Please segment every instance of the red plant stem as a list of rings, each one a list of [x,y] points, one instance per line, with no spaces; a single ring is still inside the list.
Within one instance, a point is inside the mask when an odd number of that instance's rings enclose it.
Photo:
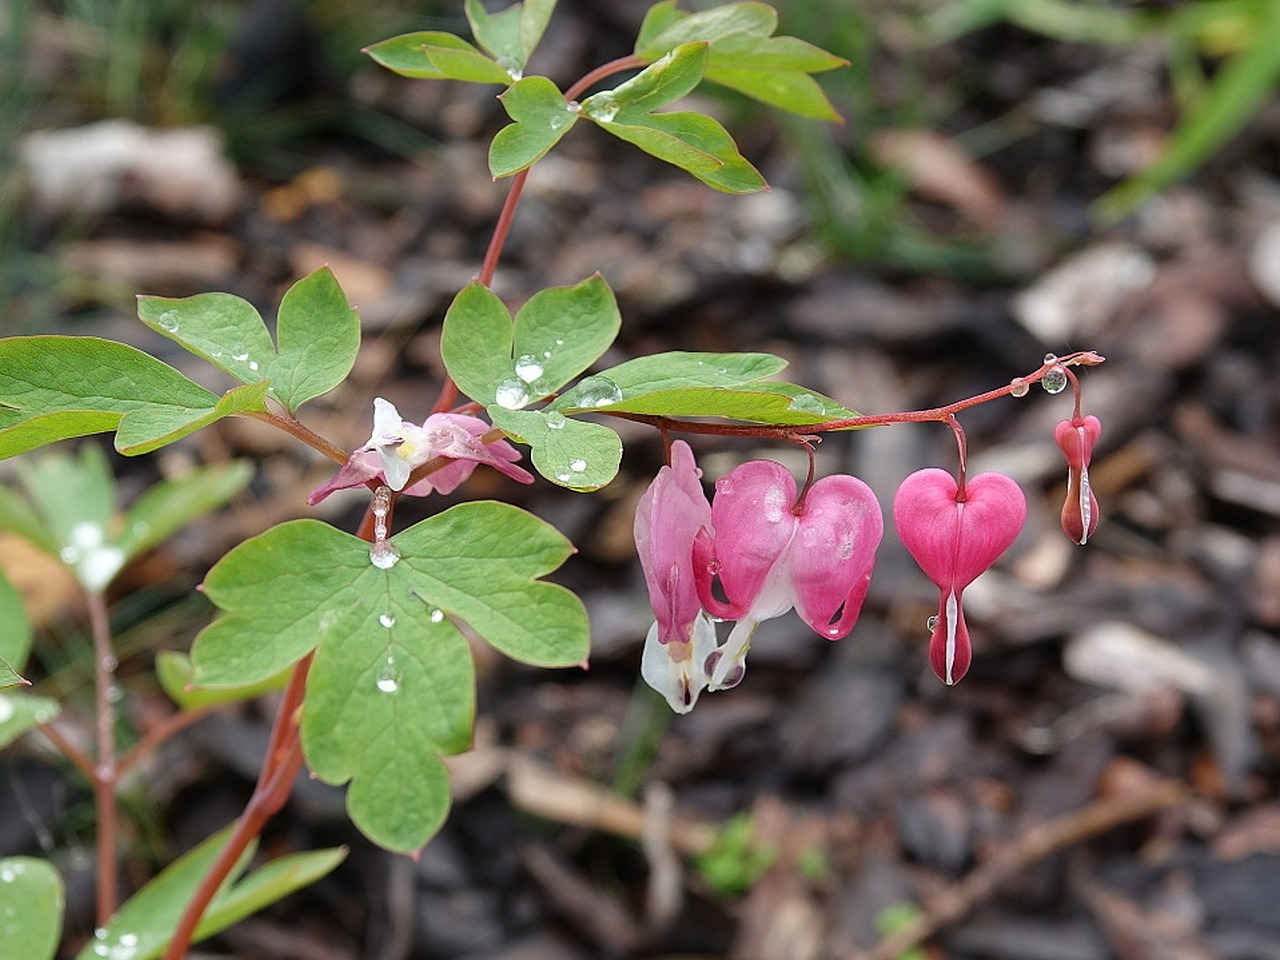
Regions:
[[[290,434],[339,464],[345,464],[349,455],[348,451],[338,447],[294,418],[269,411],[260,411],[246,415],[269,424]]]
[[[263,766],[253,793],[227,842],[187,905],[164,956],[164,960],[180,960],[185,956],[197,928],[208,906],[246,849],[260,834],[268,820],[284,806],[302,762],[298,711],[301,705],[313,654],[308,654],[295,667],[280,700]]]
[[[134,746],[121,757],[117,766],[117,778],[122,777],[146,756],[176,734],[202,720],[214,710],[214,706],[206,706],[185,710],[176,711],[162,719],[147,731]]]
[[[115,911],[118,903],[117,839],[118,819],[115,791],[117,772],[115,741],[115,725],[116,713],[112,696],[116,665],[111,640],[109,621],[105,597],[100,591],[87,591],[92,638],[95,678],[95,705],[96,753],[92,776],[97,824],[97,891],[96,912],[98,926],[104,925]]]
[[[42,724],[37,728],[63,755],[70,762],[81,772],[91,784],[95,781],[96,773],[92,757],[73,743],[52,723]]]

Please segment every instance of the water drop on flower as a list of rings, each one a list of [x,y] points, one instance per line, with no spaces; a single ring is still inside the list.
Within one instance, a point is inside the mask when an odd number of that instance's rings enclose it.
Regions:
[[[394,693],[399,689],[401,676],[398,666],[393,655],[389,653],[376,674],[376,685],[378,690],[385,693]]]
[[[545,415],[545,424],[548,429],[553,430],[558,430],[563,429],[566,419],[563,414],[556,411],[551,411]]]
[[[1068,378],[1064,368],[1058,364],[1045,373],[1041,381],[1041,385],[1045,392],[1052,394],[1061,393],[1066,387],[1068,383]]]
[[[622,393],[619,387],[605,376],[593,375],[585,378],[579,383],[575,391],[577,398],[577,405],[581,407],[598,407],[605,406],[619,402],[622,398]]]
[[[570,470],[576,473],[580,473],[586,470],[587,466],[586,461],[580,458],[575,458],[570,464]]]
[[[370,562],[379,569],[388,570],[395,566],[400,561],[400,554],[398,548],[393,544],[385,540],[373,544],[370,549]]]
[[[518,378],[508,378],[498,384],[495,393],[495,400],[498,405],[507,409],[519,409],[529,402],[529,394],[525,382]]]
[[[1050,352],[1051,353],[1046,353],[1043,359],[1043,364],[1052,364],[1056,363],[1058,358],[1055,354]]]
[[[385,628],[389,629],[395,625],[396,621],[394,614],[388,612],[380,614],[378,618],[379,623]]]
[[[933,615],[928,617],[925,623],[925,630],[931,633],[935,630],[938,622],[938,616]]]
[[[530,354],[524,354],[516,359],[514,369],[517,377],[526,383],[531,384],[543,375],[544,369],[538,358]]]

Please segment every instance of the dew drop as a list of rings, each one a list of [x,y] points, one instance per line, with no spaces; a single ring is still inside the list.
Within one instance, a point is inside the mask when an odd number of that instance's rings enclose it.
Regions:
[[[370,562],[379,569],[388,570],[395,566],[400,561],[400,554],[398,549],[394,544],[384,540],[373,544],[370,549]]]
[[[257,361],[251,361],[247,364],[249,371],[255,372],[259,370],[259,365]]]
[[[171,333],[179,331],[179,318],[176,311],[166,311],[157,318],[157,324],[163,329]]]
[[[564,340],[558,337],[555,341],[555,345],[560,346],[564,345]]]
[[[7,883],[13,883],[18,877],[11,867],[7,866],[0,870],[0,882]]]
[[[543,365],[537,357],[531,354],[524,354],[516,359],[514,368],[516,376],[525,383],[531,384],[543,375],[544,369]]]
[[[565,483],[569,482],[572,478],[572,474],[567,472],[563,473],[557,473],[556,478],[560,483]]]
[[[934,615],[928,617],[925,623],[925,628],[930,634],[936,629],[938,622],[938,616]]]
[[[231,360],[242,363],[249,359],[249,354],[246,352],[232,354]]]
[[[580,473],[586,470],[587,466],[586,461],[580,458],[575,458],[570,464],[570,470],[576,473]]]
[[[553,411],[546,414],[545,419],[545,424],[548,429],[553,430],[561,430],[565,425],[566,419],[563,414]]]
[[[498,384],[495,393],[495,400],[498,405],[507,409],[519,409],[529,402],[529,394],[525,382],[518,378],[506,378]]]
[[[552,356],[552,351],[546,349],[543,353],[543,359],[550,359]]]
[[[619,402],[622,398],[622,392],[616,384],[605,376],[593,375],[585,378],[579,383],[575,391],[577,398],[577,405],[581,407],[598,407],[610,405]]]
[[[620,109],[620,105],[613,97],[605,95],[598,95],[586,103],[586,109],[589,117],[597,122],[608,123],[615,119]]]
[[[1058,358],[1054,353],[1050,352],[1045,354],[1043,360],[1043,364],[1052,364],[1056,363]]]
[[[385,628],[391,629],[396,624],[396,618],[393,613],[381,613],[378,618],[379,623]]]
[[[1045,373],[1041,381],[1042,388],[1049,394],[1057,394],[1062,392],[1068,384],[1068,378],[1064,368],[1060,365],[1056,365]]]
[[[1020,398],[1024,397],[1028,394],[1029,386],[1023,378],[1019,377],[1013,379],[1010,383],[1010,395],[1016,398]]]
[[[378,670],[376,676],[376,685],[378,690],[385,693],[396,693],[400,687],[401,677],[400,671],[393,655],[388,654]]]
[[[437,608],[431,611],[429,618],[432,623],[439,623],[443,621],[445,616],[444,612]]]

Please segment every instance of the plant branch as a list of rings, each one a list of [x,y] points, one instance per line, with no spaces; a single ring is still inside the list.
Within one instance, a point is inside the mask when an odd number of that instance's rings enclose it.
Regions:
[[[279,702],[268,747],[255,789],[231,835],[185,909],[163,960],[183,960],[206,909],[247,848],[260,834],[266,823],[286,803],[294,779],[301,768],[302,758],[298,712],[302,702],[313,654],[308,654],[295,667]]]
[[[112,646],[106,601],[101,591],[87,591],[88,607],[92,637],[95,680],[95,706],[96,754],[92,777],[97,823],[97,922],[100,927],[107,922],[118,905],[117,842],[118,818],[115,791],[117,772],[115,744],[115,726],[116,714],[113,697],[116,662]]]
[[[117,778],[122,777],[150,753],[176,734],[202,720],[214,710],[214,706],[205,706],[187,710],[180,710],[170,714],[146,731],[137,743],[122,756],[117,766]]]
[[[349,452],[338,447],[306,426],[295,418],[270,411],[260,411],[246,415],[269,424],[290,434],[330,459],[340,464],[345,464],[349,456]]]
[[[37,726],[38,731],[44,735],[59,751],[70,762],[80,771],[91,784],[96,780],[96,773],[92,757],[77,746],[51,722]]]

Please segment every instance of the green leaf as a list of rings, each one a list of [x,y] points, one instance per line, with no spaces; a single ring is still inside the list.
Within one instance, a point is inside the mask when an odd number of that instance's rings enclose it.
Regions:
[[[466,0],[465,12],[478,45],[490,54],[505,68],[512,79],[518,79],[527,59],[521,36],[522,4],[515,4],[496,14],[488,14],[480,0]]]
[[[846,60],[796,38],[771,36],[777,25],[777,13],[762,3],[732,3],[687,16],[670,5],[660,4],[649,12],[634,51],[641,59],[652,61],[685,43],[702,42],[710,44],[704,78],[739,91],[755,100],[807,117],[829,120],[841,119],[822,90],[808,74],[826,71],[847,65]]]
[[[525,62],[532,56],[545,31],[556,6],[556,0],[523,0],[519,25],[519,39]]]
[[[489,154],[489,168],[495,179],[512,175],[528,167],[542,157],[573,127],[579,113],[570,106],[554,83],[547,78],[534,76],[522,79],[510,86],[499,98],[508,114],[514,122],[498,132],[491,144]]]
[[[64,905],[64,892],[62,880],[53,865],[44,860],[30,857],[8,857],[0,859],[0,928],[0,956],[24,960],[53,960],[61,937]]]
[[[1280,76],[1280,3],[1266,6],[1266,14],[1257,27],[1252,45],[1234,56],[1217,72],[1207,92],[1182,121],[1155,162],[1096,201],[1094,210],[1105,222],[1112,222],[1129,214],[1156,192],[1192,172],[1232,137],[1273,93]]]
[[[307,400],[326,393],[342,382],[354,364],[360,343],[360,324],[358,315],[351,308],[337,280],[328,268],[324,267],[296,282],[285,294],[280,305],[277,326],[278,356],[268,371],[274,395],[293,413]]]
[[[0,669],[0,687],[23,682],[15,671],[23,668],[30,653],[33,631],[20,594],[0,570],[0,659],[9,669],[7,673]]]
[[[812,119],[839,121],[840,116],[815,80],[806,73],[798,71],[764,71],[716,66],[707,70],[707,78],[763,103]]]
[[[731,136],[717,121],[706,115],[689,112],[630,115],[611,121],[605,119],[608,113],[600,113],[591,118],[612,135],[631,143],[648,153],[683,169],[708,185],[723,192],[742,194],[756,192],[768,188],[764,178],[739,152]]]
[[[29,683],[15,671],[8,661],[0,656],[0,688],[5,688],[15,686],[27,685]],[[0,629],[4,629],[5,624],[0,618]]]
[[[245,686],[204,689],[196,686],[195,670],[188,656],[175,651],[160,651],[156,656],[155,666],[157,677],[166,694],[183,710],[187,710],[256,698],[262,694],[284,688],[293,669],[289,667],[263,681]]]
[[[701,387],[731,387],[768,377],[785,368],[786,361],[771,354],[755,353],[703,353],[667,352],[633,359],[585,379],[549,405],[549,409],[567,413],[597,409],[610,409],[617,403],[657,391]]]
[[[257,382],[266,378],[266,370],[275,357],[275,347],[259,312],[247,301],[227,293],[208,293],[180,299],[145,296],[138,297],[138,317],[144,324],[243,383]]]
[[[477,282],[460,291],[445,316],[441,347],[447,369],[461,390],[473,399],[491,406],[503,388],[504,397],[524,395],[525,402],[554,393],[601,356],[615,338],[621,321],[615,298],[604,280],[598,274],[572,286],[553,287],[535,293],[518,311],[514,321],[499,298]]]
[[[622,453],[622,444],[617,432],[605,426],[568,418],[556,411],[508,410],[495,405],[488,410],[492,422],[517,440],[532,446],[531,460],[542,476],[561,486],[578,491],[590,491],[602,487],[616,476]]]
[[[56,555],[57,551],[56,539],[50,530],[45,526],[42,518],[31,509],[31,505],[27,500],[8,488],[0,485],[0,530],[7,530],[15,533],[51,555]]]
[[[51,533],[55,548],[54,552],[88,538],[101,542],[107,540],[107,531],[116,510],[116,492],[114,480],[104,454],[96,444],[87,443],[80,446],[75,456],[56,451],[19,461],[19,474],[28,498],[43,521],[43,526]],[[94,532],[84,533],[85,527],[96,528]]]
[[[175,861],[128,900],[84,947],[75,960],[94,960],[116,957],[132,960],[153,960],[163,954],[186,906],[225,845],[233,828],[227,827],[210,837]],[[194,941],[202,940],[329,873],[345,856],[345,850],[337,848],[281,857],[236,882],[252,857],[256,844],[251,844],[211,903],[195,933]]]
[[[277,318],[277,348],[255,308],[240,298],[221,293],[205,294],[183,299],[139,297],[139,318],[148,326],[247,385],[270,380],[269,393],[293,413],[308,400],[327,392],[342,382],[353,365],[360,341],[360,322],[330,270],[326,266],[297,281],[284,295]]]
[[[303,743],[309,765],[318,776],[332,783],[351,781],[346,801],[353,821],[373,840],[395,850],[414,850],[426,842],[442,821],[448,806],[447,776],[438,756],[467,748],[474,714],[474,678],[468,647],[451,618],[463,620],[474,632],[510,657],[546,667],[581,663],[588,651],[586,612],[571,591],[535,579],[557,568],[572,550],[565,538],[537,518],[502,503],[464,503],[411,527],[390,540],[400,557],[388,569],[370,563],[370,544],[314,520],[285,523],[232,549],[209,573],[204,591],[225,613],[197,637],[193,654],[199,684],[212,687],[240,686],[263,679],[316,648],[303,711]]]
[[[640,73],[613,89],[593,95],[582,102],[582,109],[590,117],[599,117],[604,123],[617,117],[622,123],[630,113],[644,114],[670,104],[691,92],[701,80],[707,64],[707,43],[687,43],[665,55]]]
[[[91,337],[37,336],[0,339],[0,460],[59,440],[117,429],[116,449],[128,455],[143,453],[172,442],[228,414],[252,408],[253,393],[230,393],[220,399],[156,358],[123,344]]]
[[[227,502],[247,486],[253,475],[253,465],[247,461],[234,461],[229,463],[193,469],[181,477],[162,481],[147,489],[128,509],[121,534],[114,541],[128,559],[162,542],[193,521]]]
[[[839,419],[857,417],[857,413],[820,394],[792,384],[776,383],[758,383],[749,387],[731,388],[702,387],[662,390],[641,394],[609,406],[609,411],[675,417],[719,417],[779,426],[816,424]]]
[[[12,691],[0,692],[0,747],[6,746],[30,730],[55,718],[61,710],[57,701],[23,692]]]
[[[499,64],[487,57],[466,40],[448,33],[433,31],[421,31],[398,36],[367,47],[365,51],[374,61],[400,75],[420,79],[449,79],[507,85],[511,77]]]

